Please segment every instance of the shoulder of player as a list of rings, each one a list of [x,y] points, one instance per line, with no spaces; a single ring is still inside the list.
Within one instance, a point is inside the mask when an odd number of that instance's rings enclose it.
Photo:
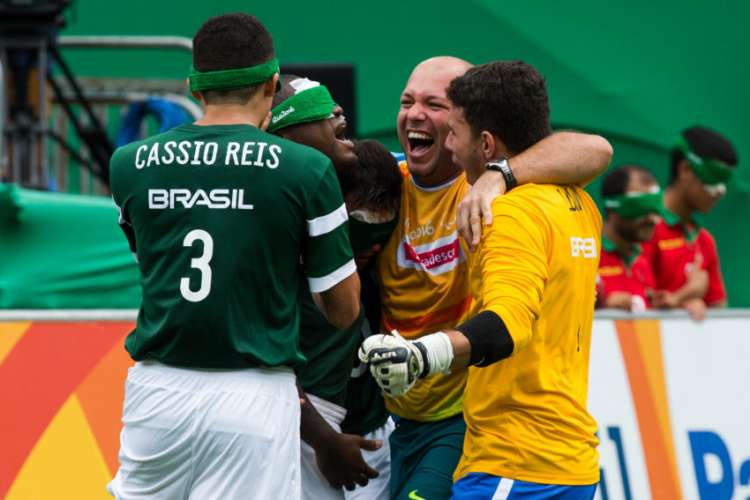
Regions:
[[[550,202],[553,196],[559,196],[556,192],[559,186],[548,184],[538,184],[528,183],[516,187],[512,190],[502,196],[497,197],[492,203],[493,214],[498,214],[520,210],[528,213],[543,210],[542,206]]]
[[[283,165],[286,169],[298,169],[303,172],[310,173],[316,173],[320,176],[331,164],[331,160],[325,155],[319,151],[311,147],[277,136],[269,134],[269,142],[279,146],[283,149],[281,154]]]
[[[114,165],[121,160],[126,160],[124,159],[135,157],[139,148],[144,145],[148,146],[154,142],[153,138],[148,138],[136,141],[120,146],[113,152],[111,161]]]
[[[310,147],[290,140],[283,137],[267,133],[265,133],[264,138],[268,143],[277,145],[283,148],[284,153],[289,155],[306,156],[313,158],[317,157],[319,158],[326,159],[327,157],[320,152]]]
[[[546,217],[543,206],[545,198],[544,194],[545,190],[544,185],[524,184],[515,188],[511,191],[502,196],[496,197],[492,204],[493,222],[483,233],[490,239],[504,236],[510,233],[519,234],[513,227],[540,228],[547,226]]]
[[[398,162],[398,167],[399,165],[400,172],[403,178],[408,178],[410,175],[407,162],[402,156],[399,160],[399,156],[398,156],[394,154]]]
[[[129,164],[132,164],[132,159],[138,154],[138,150],[144,146],[149,149],[153,144],[167,142],[174,133],[174,129],[172,129],[167,131],[122,145],[115,150],[112,156],[112,162],[115,164],[122,160],[127,160]]]
[[[391,154],[397,159],[398,165],[402,179],[402,186],[406,190],[412,182],[412,177],[408,167],[408,164],[403,153],[399,154],[391,152]]]

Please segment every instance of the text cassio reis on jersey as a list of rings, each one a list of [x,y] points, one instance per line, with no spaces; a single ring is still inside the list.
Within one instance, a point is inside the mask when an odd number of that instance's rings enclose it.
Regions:
[[[279,166],[279,156],[282,152],[281,146],[264,142],[247,141],[243,142],[227,142],[225,151],[220,156],[220,147],[218,142],[190,141],[169,141],[163,144],[156,142],[149,146],[145,144],[137,147],[134,163],[136,170],[154,166],[181,165],[199,165],[210,166],[216,164],[230,166],[253,166],[274,169]]]

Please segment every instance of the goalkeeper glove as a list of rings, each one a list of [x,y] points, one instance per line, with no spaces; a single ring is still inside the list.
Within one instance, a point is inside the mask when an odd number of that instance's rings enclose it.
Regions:
[[[359,351],[359,358],[364,363],[369,363],[371,373],[384,392],[393,397],[398,397],[408,392],[414,385],[419,378],[423,378],[438,372],[448,373],[453,357],[453,350],[448,336],[443,331],[424,336],[414,341],[407,340],[400,336],[394,329],[390,334],[383,334],[373,335],[364,340]]]

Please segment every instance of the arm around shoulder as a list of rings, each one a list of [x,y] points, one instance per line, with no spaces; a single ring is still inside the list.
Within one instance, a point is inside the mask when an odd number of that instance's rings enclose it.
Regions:
[[[511,158],[510,164],[519,184],[530,183],[573,184],[586,185],[606,170],[612,158],[613,150],[609,142],[603,137],[598,135],[567,131],[562,131],[551,134],[521,153]]]

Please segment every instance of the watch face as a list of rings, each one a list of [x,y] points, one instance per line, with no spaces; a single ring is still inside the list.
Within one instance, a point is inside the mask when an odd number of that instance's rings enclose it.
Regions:
[[[496,171],[501,173],[505,181],[506,186],[506,190],[509,190],[516,186],[517,183],[510,167],[508,163],[507,158],[501,158],[488,162],[486,165],[486,169]]]
[[[486,164],[486,169],[501,171],[502,170],[505,163],[505,159],[501,161],[491,161]]]

